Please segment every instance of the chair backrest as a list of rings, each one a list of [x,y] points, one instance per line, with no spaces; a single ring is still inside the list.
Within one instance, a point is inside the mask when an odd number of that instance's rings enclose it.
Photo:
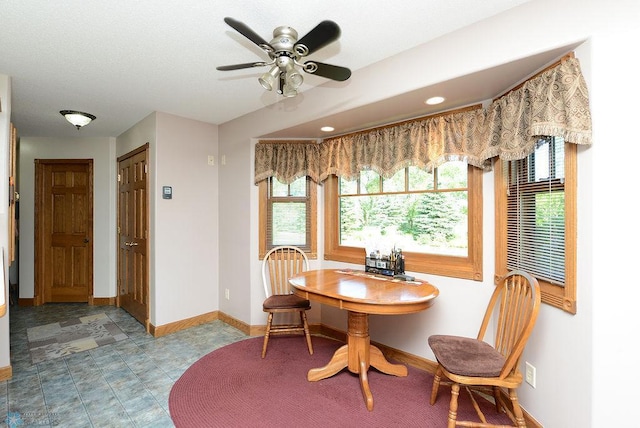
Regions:
[[[280,246],[272,249],[268,252],[263,259],[262,268],[262,278],[266,297],[273,295],[291,294],[291,286],[287,280],[301,272],[308,270],[308,259],[303,250],[295,246]]]
[[[496,334],[493,345],[506,359],[500,378],[504,378],[517,370],[520,358],[537,319],[541,301],[540,287],[537,280],[526,272],[517,270],[511,272],[502,279],[494,291],[489,303],[477,338],[484,341],[484,336],[491,321],[495,322]]]

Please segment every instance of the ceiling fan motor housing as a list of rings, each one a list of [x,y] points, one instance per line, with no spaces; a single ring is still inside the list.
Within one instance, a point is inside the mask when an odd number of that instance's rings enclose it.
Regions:
[[[296,30],[291,27],[287,26],[281,26],[276,28],[273,32],[273,38],[270,44],[273,48],[276,54],[282,53],[286,53],[291,56],[294,52],[293,48],[298,39],[298,34]]]

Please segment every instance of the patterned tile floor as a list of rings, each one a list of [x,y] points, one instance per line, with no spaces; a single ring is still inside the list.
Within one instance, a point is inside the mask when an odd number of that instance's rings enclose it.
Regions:
[[[0,427],[129,427],[173,427],[168,408],[168,398],[172,385],[192,363],[213,350],[231,343],[248,338],[244,333],[220,321],[215,321],[165,336],[156,338],[146,333],[143,326],[122,309],[109,306],[89,306],[85,304],[49,304],[38,307],[11,307],[9,312],[10,320],[12,379],[0,382]],[[128,339],[58,359],[32,364],[28,349],[27,332],[28,328],[97,313],[105,313],[128,335]]]

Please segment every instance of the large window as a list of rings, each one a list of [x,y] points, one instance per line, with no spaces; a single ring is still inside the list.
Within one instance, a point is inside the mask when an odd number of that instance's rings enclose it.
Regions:
[[[401,248],[405,257],[405,267],[407,271],[420,272],[478,280],[482,280],[482,191],[480,170],[463,162],[446,162],[431,173],[415,167],[405,167],[388,180],[373,171],[362,171],[357,179],[351,180],[333,176],[328,179],[325,186],[325,259],[362,264],[367,251],[378,250],[385,255],[393,248]]]
[[[260,205],[260,257],[262,258],[271,248],[282,245],[295,245],[304,250],[310,258],[316,258],[316,204],[316,185],[307,177],[300,178],[289,184],[282,183],[273,176],[259,183]]]
[[[572,313],[576,313],[576,286],[575,282],[576,254],[576,144],[566,144],[561,138],[549,137],[540,140],[534,153],[523,159],[509,162],[501,161],[496,167],[496,244],[496,271],[499,276],[511,270],[522,269],[536,277],[541,284],[543,301]]]

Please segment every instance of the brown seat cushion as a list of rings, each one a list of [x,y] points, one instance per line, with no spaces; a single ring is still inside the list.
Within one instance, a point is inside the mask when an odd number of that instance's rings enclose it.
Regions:
[[[495,377],[499,376],[505,362],[504,356],[490,345],[485,342],[473,338],[445,335],[433,335],[428,338],[428,342],[438,362],[448,371],[452,373],[464,376],[479,377]]]
[[[292,294],[286,295],[273,295],[267,298],[263,303],[263,310],[284,309],[310,309],[310,301],[297,296]]]

